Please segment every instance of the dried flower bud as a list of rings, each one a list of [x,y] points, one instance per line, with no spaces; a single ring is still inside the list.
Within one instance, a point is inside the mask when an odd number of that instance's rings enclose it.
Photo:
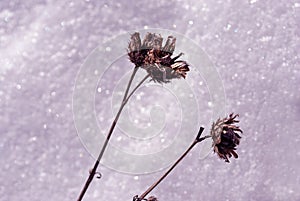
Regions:
[[[143,41],[143,44],[142,49],[151,49],[160,50],[162,45],[163,38],[158,34],[147,33]]]
[[[175,49],[176,38],[172,36],[168,36],[168,38],[164,47],[163,46],[163,51],[171,54],[172,55]]]
[[[138,32],[135,32],[135,33],[131,35],[131,39],[129,43],[128,48],[130,52],[139,51],[141,48],[141,41],[140,36]]]
[[[225,160],[225,162],[229,162],[229,158],[233,155],[236,159],[238,156],[236,152],[235,152],[237,144],[238,145],[239,145],[241,137],[240,136],[237,132],[243,133],[242,132],[242,130],[237,126],[233,124],[240,122],[239,121],[234,119],[239,116],[238,115],[234,115],[235,114],[230,114],[228,118],[220,119],[213,123],[211,130],[211,135],[213,140],[213,144],[214,152],[217,153],[220,158]]]
[[[180,53],[177,57],[171,58],[173,51],[174,53],[176,40],[173,36],[169,36],[164,47],[162,47],[163,38],[159,34],[151,33],[147,33],[144,39],[142,45],[139,33],[134,33],[131,37],[128,49],[128,53],[130,61],[136,65],[146,70],[150,75],[153,81],[160,83],[168,83],[172,79],[177,78],[186,77],[186,74],[189,70],[189,65],[184,61],[175,61],[184,54]]]
[[[162,44],[163,38],[158,34],[147,33],[143,41],[143,44],[142,49],[150,49],[161,50],[162,46]]]
[[[152,49],[153,48],[155,50],[161,50],[162,49],[162,45],[163,39],[160,35],[154,34],[153,41]]]

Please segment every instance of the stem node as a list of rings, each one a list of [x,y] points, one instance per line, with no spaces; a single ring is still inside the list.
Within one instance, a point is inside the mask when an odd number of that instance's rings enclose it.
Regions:
[[[196,140],[197,141],[199,142],[201,140],[201,136],[204,130],[203,126],[202,128],[201,126],[197,135]]]

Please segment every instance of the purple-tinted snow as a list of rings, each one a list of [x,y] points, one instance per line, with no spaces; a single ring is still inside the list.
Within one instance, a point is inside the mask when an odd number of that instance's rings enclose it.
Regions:
[[[300,1],[290,0],[211,1],[207,0],[169,1],[102,1],[90,0],[66,1],[50,0],[0,1],[0,168],[0,201],[76,200],[94,160],[82,144],[78,136],[73,119],[72,104],[73,91],[77,73],[90,52],[112,36],[138,29],[157,28],[173,30],[195,41],[210,57],[220,75],[223,82],[226,96],[226,111],[240,113],[240,126],[245,132],[238,148],[239,158],[229,164],[225,163],[212,154],[203,160],[199,159],[199,149],[196,148],[152,194],[158,197],[160,201],[182,200],[231,201],[300,201],[299,185],[300,181],[300,150],[299,146],[300,110]],[[133,175],[120,173],[101,165],[102,180],[94,180],[86,195],[84,200],[131,200],[134,195],[142,193],[162,172],[144,175]],[[137,115],[139,123],[147,125],[148,119],[131,106],[131,116]],[[101,101],[95,97],[99,123],[105,116],[101,115]],[[210,102],[203,100],[198,107],[209,108]],[[139,101],[143,93],[139,93],[131,102]],[[120,74],[131,72],[123,69]],[[205,124],[211,119],[203,119]],[[204,109],[203,114],[210,113]],[[97,88],[98,93],[104,90]],[[204,84],[198,88],[205,88]]]

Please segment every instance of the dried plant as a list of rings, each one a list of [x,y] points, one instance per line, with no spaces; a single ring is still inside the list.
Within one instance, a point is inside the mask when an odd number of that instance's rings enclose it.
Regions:
[[[151,196],[146,200],[151,201],[158,201],[158,200],[155,196]]]
[[[164,46],[162,47],[163,39],[159,34],[153,33],[146,33],[142,43],[139,33],[137,33],[132,34],[128,47],[128,55],[130,60],[135,66],[133,72],[129,81],[119,110],[112,124],[100,153],[80,194],[78,201],[81,201],[84,195],[95,175],[101,176],[101,174],[96,171],[102,157],[115,127],[123,109],[129,99],[140,86],[150,77],[154,82],[161,83],[167,83],[174,79],[185,78],[187,73],[190,70],[187,61],[177,60],[184,53],[180,53],[179,55],[172,58],[173,53],[175,49],[176,38],[169,35]],[[238,133],[242,133],[242,130],[236,125],[239,121],[235,118],[239,116],[232,113],[228,117],[221,119],[220,118],[212,124],[210,135],[203,137],[200,136],[205,128],[201,127],[194,141],[174,164],[152,185],[140,196],[134,196],[133,201],[158,201],[157,197],[151,196],[147,199],[145,198],[179,163],[192,149],[197,144],[208,138],[212,138],[212,144],[214,152],[217,153],[220,158],[228,162],[230,157],[238,158],[238,154],[236,152],[237,145],[239,145],[241,137]],[[139,68],[143,68],[147,71],[147,75],[141,80],[133,90],[129,93],[131,85],[136,73]]]
[[[239,158],[235,151],[237,145],[239,145],[241,137],[236,133],[238,132],[242,133],[242,130],[238,126],[233,124],[240,122],[235,119],[238,115],[234,115],[232,112],[227,118],[221,119],[220,118],[212,124],[212,128],[210,134],[204,137],[200,137],[204,129],[205,128],[201,127],[196,138],[192,144],[187,149],[177,161],[168,169],[164,175],[163,175],[153,184],[140,196],[135,196],[133,201],[141,201],[169,174],[188,153],[195,145],[204,140],[208,138],[212,138],[214,151],[218,154],[220,158],[225,159],[226,162],[229,162],[229,158],[233,155],[235,158]]]
[[[168,83],[172,79],[177,78],[186,77],[186,72],[189,71],[188,64],[184,61],[176,61],[182,54],[182,53],[175,57],[171,58],[175,48],[175,43],[176,39],[172,36],[169,36],[166,43],[164,47],[162,47],[162,43],[163,39],[160,35],[153,33],[147,33],[142,43],[138,32],[131,35],[131,39],[128,45],[128,53],[130,61],[136,65],[133,71],[124,94],[119,110],[111,126],[107,136],[101,150],[95,163],[93,167],[89,172],[88,178],[78,198],[78,201],[81,201],[87,190],[95,175],[101,175],[100,173],[96,172],[105,151],[107,147],[109,141],[123,109],[129,99],[140,86],[150,77],[154,81],[160,83]],[[137,71],[140,67],[146,70],[147,74],[137,85],[133,90],[129,93],[130,88]]]
[[[233,155],[235,157],[233,158],[238,158],[238,154],[235,152],[237,144],[238,145],[239,145],[241,137],[240,136],[237,132],[243,133],[242,132],[242,130],[237,126],[233,124],[240,122],[239,121],[234,119],[239,116],[232,113],[227,118],[219,119],[215,122],[213,124],[211,130],[211,135],[213,140],[213,144],[214,152],[217,153],[220,158],[225,160],[225,162],[229,162],[229,157],[230,159]]]
[[[142,200],[146,201],[158,201],[158,199],[154,196],[150,196],[148,199],[144,198]],[[141,201],[141,200],[138,196],[139,195],[137,195],[133,197],[133,201]]]
[[[131,39],[129,43],[128,54],[130,61],[137,66],[139,66],[147,71],[151,77],[153,81],[160,83],[168,83],[171,79],[178,78],[185,78],[186,74],[189,70],[189,66],[186,61],[177,61],[178,58],[184,54],[182,52],[177,56],[173,58],[171,57],[175,49],[175,44],[176,40],[173,36],[169,36],[163,48],[162,46],[163,38],[159,34],[151,33],[147,33],[142,43],[138,32],[131,35]]]

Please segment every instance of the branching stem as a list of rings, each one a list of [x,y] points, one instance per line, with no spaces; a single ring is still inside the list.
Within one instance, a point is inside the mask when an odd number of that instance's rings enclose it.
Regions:
[[[128,94],[133,80],[139,67],[135,67],[127,86],[120,108],[111,126],[107,136],[101,150],[95,163],[92,170],[91,170],[88,178],[77,200],[77,201],[81,201],[86,192],[96,173],[98,167],[105,151],[107,147],[109,141],[111,137],[118,120],[124,107],[128,101],[129,99],[134,93],[150,75],[146,75],[132,91],[128,96]]]

